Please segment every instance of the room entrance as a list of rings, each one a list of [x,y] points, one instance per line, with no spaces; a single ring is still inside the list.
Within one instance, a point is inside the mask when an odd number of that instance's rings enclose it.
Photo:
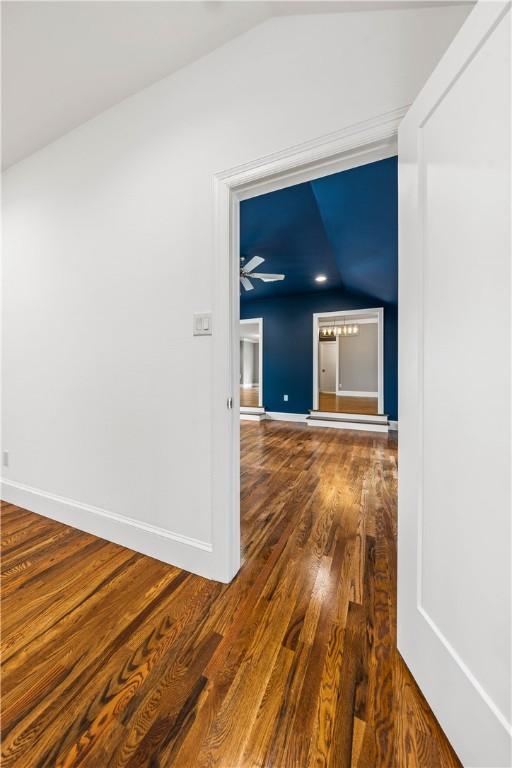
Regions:
[[[263,318],[240,319],[240,413],[250,414],[263,408]]]
[[[319,412],[370,415],[383,415],[384,405],[383,378],[384,355],[383,348],[383,308],[377,308],[372,310],[356,311],[344,311],[315,315],[313,332],[314,410]]]

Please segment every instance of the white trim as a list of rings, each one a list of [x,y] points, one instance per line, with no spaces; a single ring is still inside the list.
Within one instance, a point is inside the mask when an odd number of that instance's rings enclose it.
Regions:
[[[216,566],[223,580],[232,580],[240,566],[240,443],[239,416],[239,348],[240,299],[239,294],[239,202],[244,199],[397,155],[397,130],[408,108],[406,105],[368,120],[347,126],[338,131],[219,173],[213,177],[214,210],[214,259],[213,310],[215,331],[212,338],[213,381],[212,392],[212,443],[216,448],[212,455],[212,540]],[[237,417],[235,428],[234,413]]]
[[[243,339],[254,343],[259,343],[259,372],[258,370],[259,378],[259,382],[252,386],[259,386],[258,401],[258,407],[263,407],[263,317],[259,317],[255,318],[239,319],[239,325],[252,324],[256,323],[258,326],[259,342],[251,339]]]
[[[321,319],[325,318],[348,317],[374,313],[378,323],[378,390],[377,394],[361,395],[360,396],[377,396],[378,400],[378,410],[381,415],[384,411],[384,307],[377,307],[375,308],[355,309],[313,313],[313,410],[318,411],[319,407],[319,364],[318,357],[319,353],[318,344],[318,338]],[[337,391],[339,386],[339,360],[338,358],[337,373]],[[356,393],[351,392],[350,396],[358,396]],[[337,356],[339,353],[339,345],[337,342]]]
[[[342,390],[338,390],[336,394],[339,396],[363,397],[378,398],[379,392],[360,391]]]
[[[386,415],[378,415],[354,413],[340,412],[311,411],[309,415],[313,418],[325,418],[359,421],[371,421],[385,423],[390,423]]]
[[[308,414],[295,413],[277,412],[266,412],[267,418],[271,420],[287,421],[294,422],[305,422],[308,417]]]
[[[335,379],[335,395],[339,389],[341,384],[340,379],[340,343],[338,339],[336,339],[336,359],[335,366],[336,364]]]
[[[335,132],[266,156],[226,171],[216,174],[215,178],[233,190],[237,190],[238,201],[343,171],[390,157],[397,155],[397,136],[398,128],[410,105],[405,105],[394,110],[354,124]]]
[[[389,429],[393,431],[398,431],[399,426],[399,422],[394,420],[391,420],[387,423],[389,423]]]
[[[258,406],[240,406],[240,413],[264,413],[265,411],[266,410],[262,407]]]
[[[358,325],[369,324],[374,324],[378,323],[378,318],[376,317],[372,317],[370,318],[366,318],[358,319],[357,322]],[[322,323],[324,322],[320,322],[319,325],[320,328],[325,327],[330,327],[331,324],[328,322]],[[325,313],[325,317],[326,316],[331,313]]]
[[[262,421],[266,419],[266,413],[254,413],[256,412],[251,413],[240,411],[240,420],[245,421]]]
[[[509,737],[512,737],[512,725],[472,672],[470,668],[465,663],[452,644],[450,643],[422,605],[418,605],[418,610],[459,668],[485,703],[489,709],[505,730]]]
[[[255,388],[259,386],[258,382],[253,382],[255,383],[245,384],[241,384],[241,388],[244,389],[251,389]]]
[[[216,574],[212,572],[211,555],[213,548],[211,543],[190,537],[110,511],[13,481],[2,480],[2,498],[8,502],[62,523],[168,563],[209,578],[215,578]]]
[[[307,420],[307,425],[316,427],[329,428],[363,431],[367,431],[384,433],[388,433],[388,424],[373,423],[369,423],[361,421],[347,421],[331,419],[316,418],[309,416]]]

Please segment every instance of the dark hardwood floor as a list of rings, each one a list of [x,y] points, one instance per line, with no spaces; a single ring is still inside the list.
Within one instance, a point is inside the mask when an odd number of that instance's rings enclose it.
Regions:
[[[214,583],[8,504],[2,509],[3,655],[3,767],[175,768],[306,768],[325,765],[331,768],[453,768],[460,765],[396,649],[396,445],[393,436],[314,428],[280,422],[242,423],[242,518],[244,565],[230,586]]]

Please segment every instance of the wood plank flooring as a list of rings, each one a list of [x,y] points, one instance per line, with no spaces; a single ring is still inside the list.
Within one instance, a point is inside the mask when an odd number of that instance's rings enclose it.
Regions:
[[[460,765],[396,649],[396,445],[393,436],[313,428],[281,422],[242,423],[242,521],[244,565],[230,586],[214,583],[5,503],[2,510],[3,656],[2,690],[3,768],[122,768],[312,768],[453,768]]]
[[[364,397],[338,396],[333,393],[319,392],[319,411],[354,413],[373,415],[378,414],[378,398]]]
[[[259,387],[255,387],[247,388],[240,387],[240,405],[246,407],[259,407]]]

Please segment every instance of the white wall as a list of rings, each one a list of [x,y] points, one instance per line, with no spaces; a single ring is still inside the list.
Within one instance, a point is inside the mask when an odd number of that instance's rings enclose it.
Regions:
[[[249,387],[250,386],[257,382],[256,373],[254,365],[255,357],[258,354],[257,345],[249,341],[245,340],[242,343],[241,357],[242,365],[242,385]]]
[[[257,343],[252,344],[253,360],[253,384],[260,384],[259,359],[260,355],[259,342],[255,342]]]
[[[212,302],[212,174],[394,109],[411,102],[467,14],[466,6],[274,19],[122,103],[10,169],[4,177],[3,447],[11,456],[2,494],[7,498],[206,575],[223,578],[223,566],[211,550],[211,337],[192,337],[192,313],[209,309]]]
[[[345,392],[373,392],[377,397],[378,387],[378,322],[372,323],[360,323],[359,328],[359,334],[351,338],[340,336],[338,340],[339,357],[339,390]]]

